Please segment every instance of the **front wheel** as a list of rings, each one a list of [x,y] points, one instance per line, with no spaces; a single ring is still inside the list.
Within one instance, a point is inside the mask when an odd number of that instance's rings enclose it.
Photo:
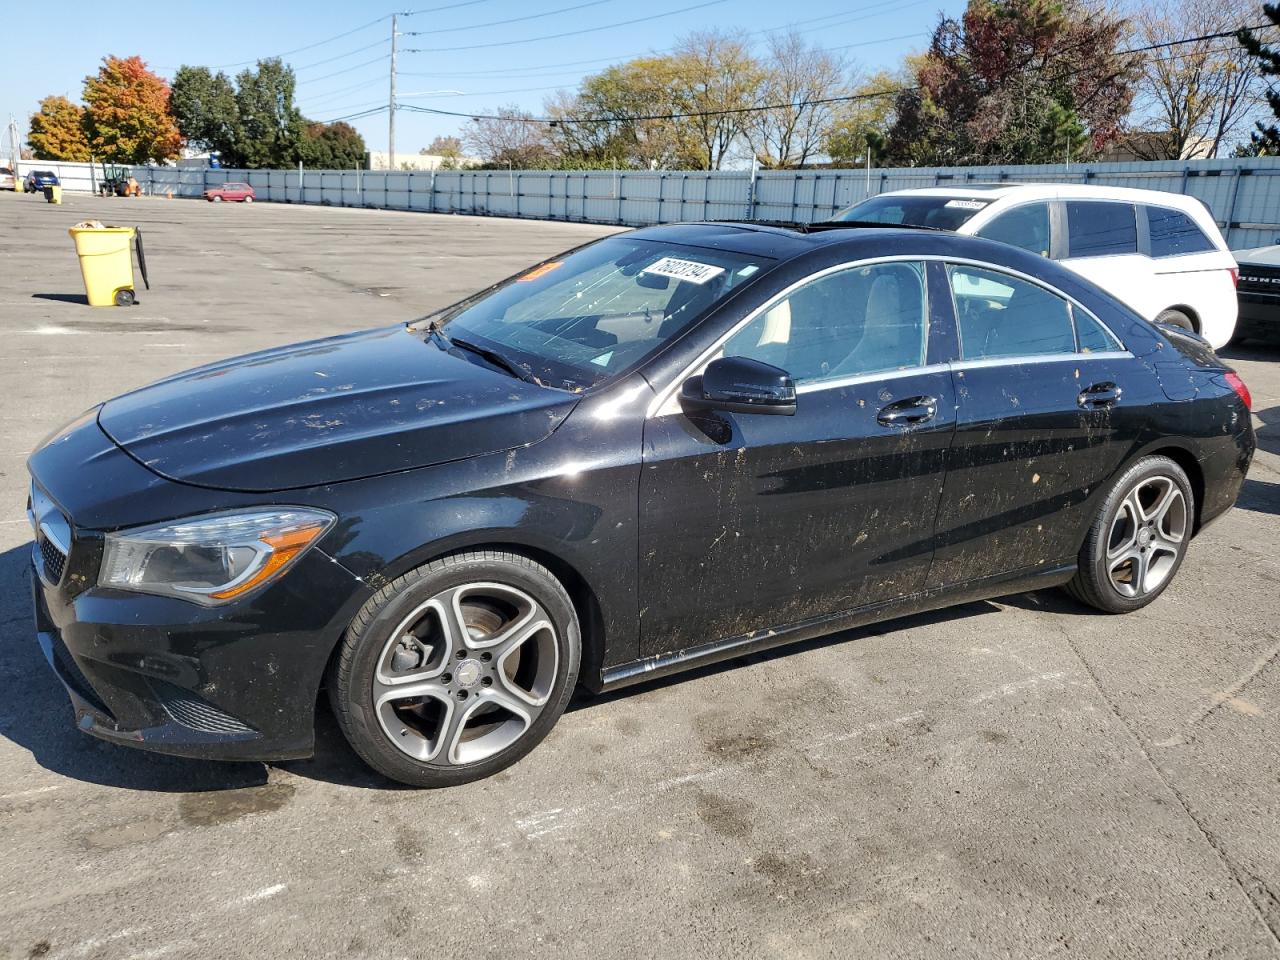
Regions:
[[[212,199],[213,202],[218,203],[224,202],[222,196],[214,196]]]
[[[1150,456],[1140,460],[1123,473],[1102,505],[1079,554],[1077,575],[1065,587],[1076,599],[1107,613],[1124,613],[1139,609],[1154,601],[1171,582],[1182,564],[1194,524],[1194,498],[1190,482],[1181,467],[1165,456]]]
[[[251,196],[247,196],[243,199],[245,203],[253,203],[255,199]]]
[[[442,558],[396,579],[371,598],[354,620],[330,669],[329,696],[340,726],[353,748],[369,765],[389,778],[414,786],[435,787],[458,785],[491,775],[521,759],[548,734],[570,700],[579,670],[581,643],[577,616],[565,589],[547,569],[522,555],[484,550]]]

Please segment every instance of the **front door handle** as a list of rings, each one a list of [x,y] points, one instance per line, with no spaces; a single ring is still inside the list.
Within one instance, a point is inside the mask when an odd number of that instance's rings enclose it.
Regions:
[[[1122,391],[1120,387],[1113,382],[1099,382],[1086,388],[1078,395],[1078,402],[1081,407],[1088,409],[1107,408],[1115,405],[1121,397]]]
[[[928,396],[916,396],[891,403],[880,410],[877,415],[878,422],[886,426],[909,425],[924,423],[936,416],[938,407],[938,399]]]

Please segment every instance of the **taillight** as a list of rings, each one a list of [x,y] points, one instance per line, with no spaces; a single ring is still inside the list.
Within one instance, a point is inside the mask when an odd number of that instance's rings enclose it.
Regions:
[[[1225,374],[1225,379],[1227,383],[1240,398],[1248,410],[1252,411],[1252,398],[1249,390],[1241,378],[1235,372],[1229,372]]]
[[[1239,278],[1239,270],[1236,268],[1232,268],[1228,270],[1234,286],[1238,286]]]

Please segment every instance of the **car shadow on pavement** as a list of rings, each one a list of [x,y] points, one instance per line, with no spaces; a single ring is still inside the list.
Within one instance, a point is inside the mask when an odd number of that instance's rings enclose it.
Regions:
[[[1251,479],[1246,479],[1239,495],[1236,506],[1241,509],[1264,514],[1280,515],[1280,483]]]
[[[0,553],[0,735],[28,752],[43,769],[80,781],[134,790],[172,792],[218,791],[256,786],[267,783],[267,765],[260,763],[215,763],[168,757],[125,748],[94,739],[76,730],[71,706],[64,689],[45,660],[35,640],[29,582],[30,543]],[[4,783],[7,791],[19,792],[24,788],[20,779]]]
[[[88,305],[88,299],[86,294],[42,293],[33,293],[32,298],[83,305]]]

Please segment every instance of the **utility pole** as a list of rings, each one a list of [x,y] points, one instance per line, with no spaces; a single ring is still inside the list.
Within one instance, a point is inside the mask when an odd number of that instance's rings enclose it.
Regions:
[[[389,157],[388,168],[393,171],[396,167],[395,148],[396,85],[397,31],[397,15],[393,14],[391,20],[390,88],[389,95]]]
[[[18,130],[16,121],[12,113],[10,117],[8,130],[10,141],[10,167],[16,178],[18,170],[18,161],[20,158],[20,151]]]

